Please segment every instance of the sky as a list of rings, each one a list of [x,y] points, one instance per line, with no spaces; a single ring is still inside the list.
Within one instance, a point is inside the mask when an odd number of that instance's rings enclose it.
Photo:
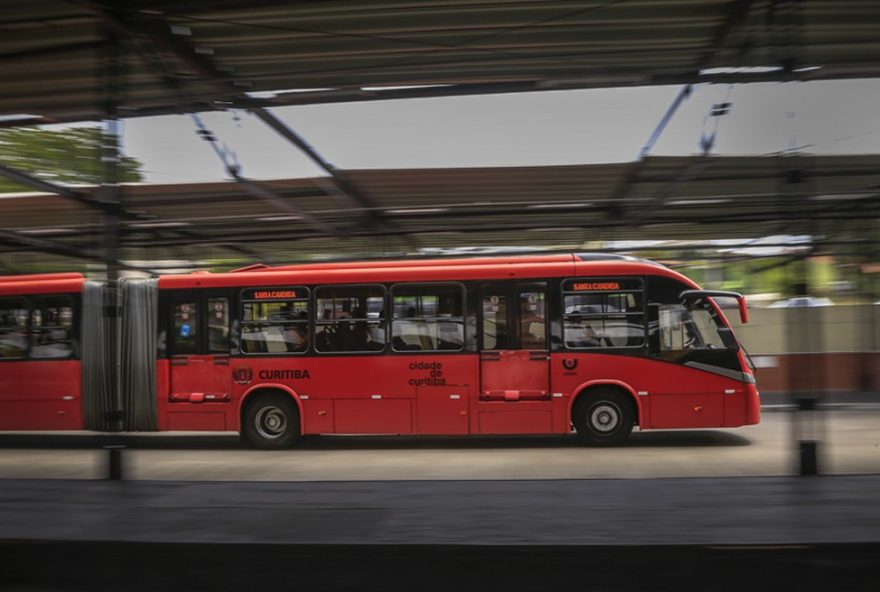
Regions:
[[[325,159],[342,169],[553,165],[622,162],[634,160],[681,87],[665,86],[417,99],[275,108],[274,113],[312,144]],[[713,152],[721,155],[770,154],[798,147],[806,153],[835,154],[880,153],[880,79],[697,86],[689,99],[681,105],[650,154],[655,155],[686,155],[698,152],[701,134],[711,132],[717,120],[705,117],[714,103],[731,102],[730,113],[718,119],[717,139]],[[218,181],[228,178],[211,146],[196,136],[194,123],[187,115],[129,119],[124,122],[124,151],[142,162],[147,183],[174,183]],[[323,174],[305,156],[246,111],[204,113],[204,124],[236,154],[244,176],[257,179],[308,177]]]

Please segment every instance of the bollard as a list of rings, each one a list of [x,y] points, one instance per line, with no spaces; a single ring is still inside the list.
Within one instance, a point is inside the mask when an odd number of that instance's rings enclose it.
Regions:
[[[109,480],[122,480],[123,476],[122,465],[122,452],[125,447],[124,445],[108,445],[103,448],[108,451],[108,458]]]
[[[804,441],[800,441],[800,476],[811,476],[818,475],[817,446],[817,442],[813,440],[808,440]]]
[[[816,405],[817,401],[816,397],[799,397],[797,401],[798,410],[796,420],[798,441],[799,447],[799,476],[813,476],[818,475],[818,442],[815,438],[817,434],[816,415],[817,410]]]

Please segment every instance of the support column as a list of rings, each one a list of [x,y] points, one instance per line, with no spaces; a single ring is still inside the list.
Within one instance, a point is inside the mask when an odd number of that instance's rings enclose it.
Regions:
[[[792,436],[797,459],[796,473],[803,476],[820,474],[821,468],[821,442],[824,437],[824,419],[819,406],[826,390],[825,358],[821,355],[825,349],[823,309],[818,307],[797,306],[785,309],[787,350],[789,354],[788,375],[788,386],[790,401],[794,408],[792,419]],[[809,192],[804,189],[804,159],[796,155],[783,158],[786,167],[781,195],[786,216],[790,219],[789,227],[792,233],[810,235],[815,242],[820,232],[813,217],[812,206],[808,200]],[[815,286],[811,286],[809,259],[816,249],[814,244],[809,253],[804,254],[788,265],[788,278],[794,296],[805,297],[814,295]]]
[[[108,364],[112,378],[114,406],[110,413],[109,424],[117,431],[123,430],[121,352],[121,338],[122,324],[119,312],[121,304],[121,293],[118,289],[118,281],[120,274],[120,248],[122,229],[123,198],[119,182],[120,149],[118,111],[122,97],[124,81],[124,60],[123,47],[117,35],[112,30],[106,29],[105,84],[104,117],[101,138],[101,169],[102,181],[99,191],[100,199],[106,206],[103,222],[104,228],[102,252],[105,263],[110,297],[106,308],[108,333],[108,351],[112,353]]]

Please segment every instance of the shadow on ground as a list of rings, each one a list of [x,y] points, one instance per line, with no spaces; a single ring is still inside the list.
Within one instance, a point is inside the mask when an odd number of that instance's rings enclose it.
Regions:
[[[0,588],[24,591],[67,590],[126,590],[130,592],[161,590],[242,590],[271,589],[384,591],[543,590],[569,591],[604,590],[638,591],[653,590],[683,590],[733,592],[766,590],[829,591],[875,591],[878,544],[742,546],[567,547],[539,546],[488,547],[468,546],[221,545],[144,544],[140,543],[0,542]],[[46,559],[51,559],[52,569],[46,569]]]
[[[352,450],[465,449],[570,448],[592,446],[583,442],[575,435],[554,436],[480,436],[446,437],[416,436],[308,436],[300,439],[292,450]],[[93,449],[116,445],[120,445],[133,449],[156,450],[217,450],[250,449],[237,435],[159,435],[123,434],[118,435],[94,434],[4,434],[0,436],[0,449]],[[750,440],[736,433],[708,430],[684,430],[686,431],[634,432],[623,448],[731,447],[752,445]]]

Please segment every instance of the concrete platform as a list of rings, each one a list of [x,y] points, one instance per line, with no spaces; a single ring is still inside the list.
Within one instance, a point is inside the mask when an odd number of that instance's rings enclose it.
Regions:
[[[249,483],[52,481],[4,480],[0,489],[0,540],[214,543],[490,545],[772,545],[880,542],[880,476],[840,476],[709,479],[342,482]]]
[[[149,591],[266,589],[402,591],[525,590],[719,590],[876,591],[876,569],[880,562],[880,488],[877,408],[852,405],[829,414],[823,472],[858,469],[876,474],[805,477],[779,476],[792,470],[789,413],[769,413],[762,424],[740,430],[640,433],[629,446],[616,449],[585,448],[567,437],[466,439],[336,438],[310,440],[296,450],[271,453],[242,449],[234,436],[129,436],[126,470],[132,481],[105,481],[104,435],[6,435],[0,442],[0,476],[30,471],[37,479],[0,478],[0,588],[3,592],[103,590]],[[771,476],[719,477],[719,473],[753,475],[766,470]]]
[[[876,590],[876,567],[880,561],[880,476],[709,479],[223,483],[125,481],[121,482],[8,480],[0,482],[0,589],[5,591],[82,590],[232,590],[273,588],[305,590],[658,590]]]
[[[414,481],[618,479],[788,476],[798,473],[798,451],[793,438],[795,417],[789,412],[766,413],[759,425],[733,429],[661,430],[634,433],[627,445],[609,448],[585,446],[574,436],[487,436],[477,437],[333,436],[306,438],[289,451],[262,451],[243,446],[235,434],[200,435],[159,433],[116,436],[84,433],[58,434],[5,434],[0,437],[0,479],[102,479],[107,477],[108,453],[99,447],[113,442],[127,445],[123,454],[125,479],[149,481]],[[827,475],[880,474],[880,409],[849,409],[816,413],[820,472]]]

